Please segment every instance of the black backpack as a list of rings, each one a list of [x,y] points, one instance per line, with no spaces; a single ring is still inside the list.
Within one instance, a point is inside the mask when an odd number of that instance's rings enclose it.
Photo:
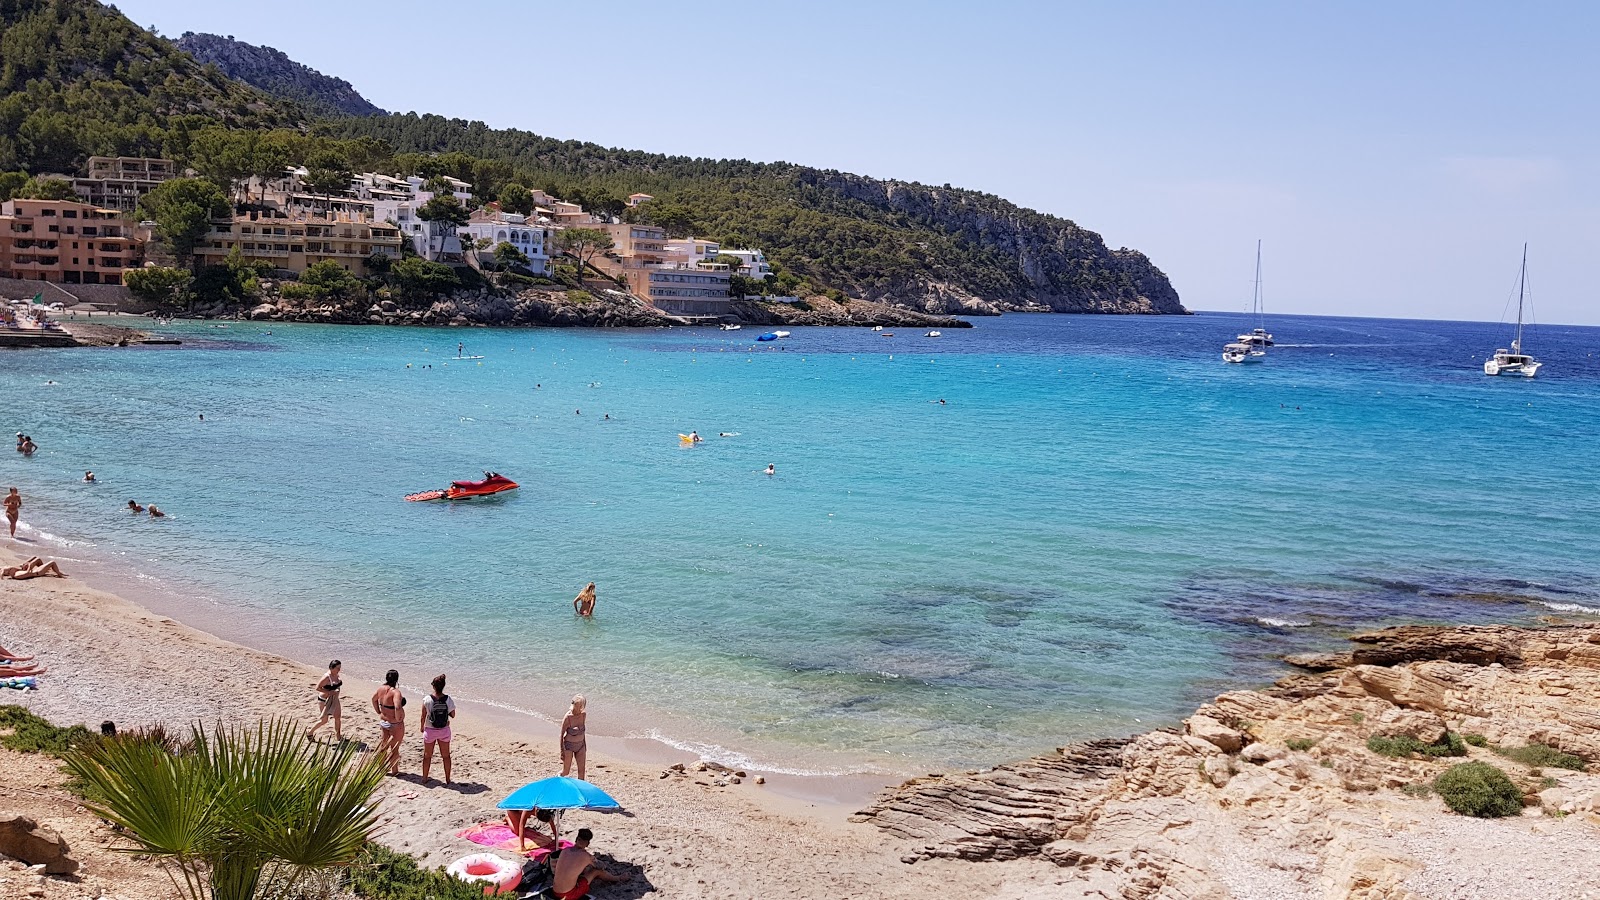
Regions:
[[[430,698],[430,710],[429,727],[436,729],[442,729],[449,726],[448,695],[442,695],[436,698]]]

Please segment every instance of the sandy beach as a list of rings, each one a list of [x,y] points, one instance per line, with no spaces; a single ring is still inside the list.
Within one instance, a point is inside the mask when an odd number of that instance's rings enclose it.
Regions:
[[[647,763],[611,757],[604,739],[591,742],[588,776],[623,802],[625,814],[573,813],[565,827],[591,826],[596,832],[595,847],[613,870],[632,879],[597,890],[597,898],[639,897],[653,893],[674,897],[1057,897],[1063,870],[1045,861],[974,864],[950,860],[900,861],[912,848],[872,826],[845,821],[859,804],[810,802],[752,782],[716,786],[713,773],[691,771],[663,777],[669,761]],[[313,686],[322,671],[211,636],[69,577],[0,582],[0,644],[51,667],[39,691],[5,693],[0,702],[21,704],[58,724],[116,722],[119,726],[256,721],[259,717],[285,716],[310,725],[314,720]],[[409,734],[402,768],[412,776],[388,780],[379,795],[384,811],[381,841],[440,866],[477,848],[453,835],[472,823],[495,819],[494,803],[523,783],[560,772],[554,727],[526,718],[515,723],[464,703],[455,726],[455,788],[420,782],[420,737]],[[345,734],[351,738],[375,743],[378,730],[367,700],[370,681],[394,663],[346,657],[347,684]],[[8,566],[33,549],[33,544],[6,541],[0,555]],[[433,671],[429,659],[406,660],[412,672]],[[605,732],[604,710],[591,711],[591,728]]]

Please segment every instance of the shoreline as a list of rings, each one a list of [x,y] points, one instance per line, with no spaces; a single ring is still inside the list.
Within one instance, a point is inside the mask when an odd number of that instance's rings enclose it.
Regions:
[[[1041,863],[1001,869],[954,864],[908,869],[899,860],[910,849],[873,828],[845,821],[861,804],[852,800],[866,786],[855,786],[845,795],[808,791],[807,786],[827,779],[745,778],[736,784],[715,772],[697,772],[688,754],[674,756],[688,771],[675,774],[660,751],[641,752],[637,742],[595,736],[587,776],[618,797],[626,811],[622,816],[572,813],[565,827],[589,826],[597,831],[596,847],[625,868],[637,868],[649,887],[670,896],[849,896],[853,885],[882,884],[882,896],[915,898],[956,887],[969,896],[990,896],[1001,879],[1055,868]],[[305,726],[312,724],[312,686],[322,670],[220,638],[113,593],[87,586],[68,568],[68,579],[0,580],[0,642],[16,652],[32,654],[49,669],[38,690],[0,693],[0,704],[20,704],[58,724],[116,722],[121,729],[159,723],[171,727],[249,722],[265,717],[289,717]],[[377,795],[384,812],[378,839],[435,867],[477,849],[453,834],[474,822],[496,820],[495,801],[526,781],[559,773],[555,726],[465,701],[454,744],[456,789],[442,787],[437,758],[431,785],[419,780],[420,749],[414,727],[408,731],[399,779],[387,779]],[[346,697],[344,737],[372,744],[378,734],[362,685]],[[8,564],[40,547],[7,539],[0,546],[0,559]],[[366,671],[370,663],[352,658],[345,663]]]

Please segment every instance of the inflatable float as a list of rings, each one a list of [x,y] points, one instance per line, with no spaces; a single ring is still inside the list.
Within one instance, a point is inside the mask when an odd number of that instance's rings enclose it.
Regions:
[[[514,893],[522,875],[521,865],[490,853],[476,853],[460,858],[445,868],[449,875],[464,882],[482,885],[486,895]]]
[[[758,336],[756,339],[759,342],[768,342],[778,340],[778,334],[774,332],[769,332]]]

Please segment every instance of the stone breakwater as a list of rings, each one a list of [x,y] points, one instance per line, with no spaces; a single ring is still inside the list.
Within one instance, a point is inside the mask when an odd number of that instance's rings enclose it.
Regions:
[[[577,299],[560,290],[527,289],[513,294],[484,289],[457,293],[422,304],[407,304],[388,299],[358,302],[300,301],[279,298],[246,308],[217,305],[198,307],[189,313],[200,318],[245,318],[255,320],[351,324],[469,326],[665,327],[705,323],[668,314],[618,291],[592,291]],[[842,304],[818,297],[803,305],[737,300],[730,304],[730,314],[718,318],[725,322],[760,325],[873,326],[942,329],[968,328],[971,324],[955,317],[934,315],[882,303],[859,301]]]
[[[1600,847],[1600,775],[1523,765],[1495,751],[1538,743],[1577,757],[1591,770],[1600,759],[1600,624],[1531,629],[1508,627],[1399,627],[1358,635],[1352,652],[1292,660],[1317,671],[1286,677],[1268,689],[1228,692],[1201,707],[1177,729],[1065,746],[1054,753],[980,772],[933,775],[906,781],[851,818],[917,843],[905,862],[936,858],[977,860],[1044,859],[1062,867],[1064,880],[1086,895],[1130,898],[1315,897],[1418,898],[1432,896],[1546,897],[1573,878],[1572,896],[1600,895],[1569,869]],[[1425,745],[1444,740],[1447,733],[1484,738],[1465,752],[1503,769],[1523,792],[1523,817],[1490,821],[1457,817],[1424,788],[1441,772],[1464,758],[1380,755],[1367,747],[1369,737],[1410,737]]]

